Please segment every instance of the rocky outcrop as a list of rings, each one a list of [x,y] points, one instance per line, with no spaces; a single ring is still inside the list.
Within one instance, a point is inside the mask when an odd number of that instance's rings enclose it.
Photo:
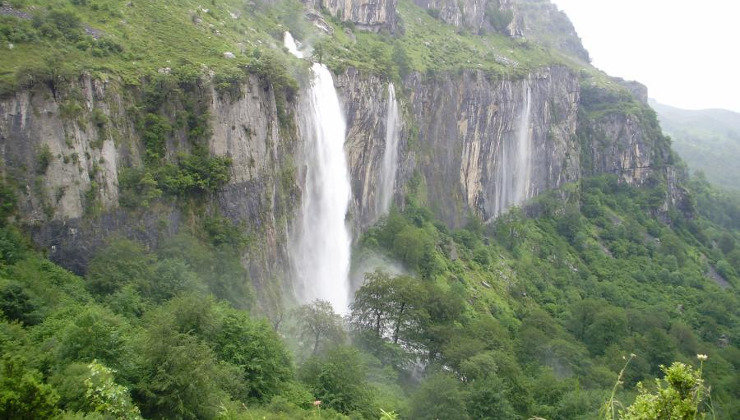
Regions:
[[[304,2],[316,10],[324,10],[343,21],[352,22],[357,28],[377,32],[384,29],[392,33],[396,31],[398,18],[396,11],[397,0],[304,0]]]
[[[405,82],[414,118],[419,128],[417,169],[423,173],[426,181],[427,201],[450,226],[460,226],[471,211],[487,221],[496,215],[497,174],[502,164],[499,149],[508,141],[514,141],[524,104],[523,83],[528,84],[531,91],[531,133],[533,145],[531,183],[529,187],[532,196],[548,189],[556,188],[566,182],[577,180],[580,174],[577,146],[574,141],[579,98],[579,88],[577,76],[563,66],[543,69],[519,80],[490,80],[481,72],[465,72],[460,78],[447,76],[429,79],[414,75]]]
[[[38,91],[24,90],[6,100],[0,102],[0,156],[3,174],[17,183],[21,194],[19,210],[27,223],[35,224],[50,220],[80,218],[91,205],[98,205],[105,209],[116,208],[118,201],[117,165],[122,155],[131,155],[131,150],[124,147],[132,141],[134,128],[132,122],[125,117],[125,105],[121,96],[108,91],[106,83],[82,76],[71,94],[62,96],[60,92],[50,89]]]
[[[548,0],[414,0],[414,4],[426,9],[446,23],[471,30],[475,33],[498,32],[514,37],[523,37],[561,51],[585,62],[589,62],[589,56],[568,17]]]
[[[0,165],[4,176],[18,184],[20,223],[29,226],[38,245],[48,249],[50,258],[79,273],[84,272],[89,257],[113,235],[134,238],[150,246],[176,233],[184,223],[183,210],[167,199],[159,200],[148,207],[129,210],[118,206],[119,175],[124,168],[142,165],[143,142],[135,127],[135,116],[128,111],[135,103],[136,91],[85,76],[62,91],[42,87],[26,90],[0,102]],[[192,95],[205,105],[212,133],[207,142],[212,155],[231,157],[230,182],[210,200],[211,210],[225,216],[260,240],[260,247],[245,252],[244,261],[258,290],[260,285],[284,274],[287,230],[298,199],[293,158],[297,144],[295,136],[280,129],[274,94],[269,86],[252,76],[235,91],[221,94],[215,91],[211,82],[203,81]],[[168,155],[174,156],[190,147],[182,134],[176,130],[168,140]],[[177,100],[164,105],[162,111],[174,119],[184,111]]]
[[[590,62],[589,55],[582,43],[572,23],[565,13],[561,11],[549,0],[513,0],[512,4],[501,6],[511,8],[514,13],[514,18],[509,30],[512,35],[518,35],[563,52],[584,62]]]
[[[579,117],[579,138],[581,138],[583,170],[585,175],[604,174],[617,174],[623,181],[637,185],[642,185],[654,175],[665,176],[665,173],[657,174],[673,162],[669,141],[660,130],[654,111],[627,91],[614,86],[608,88],[590,85],[584,82],[582,92],[581,111]]]

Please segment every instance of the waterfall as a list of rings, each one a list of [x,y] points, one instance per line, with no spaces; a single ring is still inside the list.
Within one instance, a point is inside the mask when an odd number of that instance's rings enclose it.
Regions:
[[[519,118],[516,134],[504,139],[500,148],[494,215],[498,216],[506,211],[511,207],[522,203],[531,197],[532,157],[533,145],[531,131],[531,89],[527,81],[522,83],[522,107]]]
[[[376,214],[381,215],[387,212],[391,204],[393,197],[397,171],[398,161],[398,146],[400,134],[400,127],[398,110],[398,106],[393,83],[389,83],[388,88],[388,99],[386,111],[386,120],[385,147],[382,165],[378,187],[378,198],[376,202]]]
[[[349,302],[349,274],[351,237],[345,221],[351,193],[348,169],[344,148],[346,127],[331,73],[325,65],[315,62],[311,68],[313,74],[307,96],[302,102],[300,131],[304,140],[306,172],[302,201],[300,226],[294,238],[292,251],[295,267],[297,298],[304,303],[317,299],[328,301],[338,313],[346,313]],[[296,56],[303,57],[291,35],[285,33],[285,46]]]
[[[292,35],[288,32],[284,32],[284,44],[285,46],[291,54],[299,58],[303,58],[304,56],[303,52],[300,51],[298,46]]]

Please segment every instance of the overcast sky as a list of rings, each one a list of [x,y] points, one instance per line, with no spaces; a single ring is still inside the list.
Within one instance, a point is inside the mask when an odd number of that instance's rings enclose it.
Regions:
[[[740,112],[740,0],[551,0],[569,16],[591,56],[593,64],[611,75],[641,82],[648,86],[650,97],[668,105],[689,109],[722,108]]]

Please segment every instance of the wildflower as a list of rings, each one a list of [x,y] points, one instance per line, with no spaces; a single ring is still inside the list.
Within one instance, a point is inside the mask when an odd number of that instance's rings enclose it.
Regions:
[[[313,403],[314,406],[317,407],[321,405],[322,403],[322,401],[320,400],[315,400]]]
[[[708,358],[709,357],[705,354],[697,354],[697,359],[699,359],[701,361],[706,361]]]

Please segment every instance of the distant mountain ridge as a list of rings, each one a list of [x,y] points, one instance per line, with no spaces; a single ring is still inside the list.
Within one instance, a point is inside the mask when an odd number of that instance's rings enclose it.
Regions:
[[[650,103],[657,113],[663,130],[673,138],[674,148],[687,163],[692,171],[703,171],[709,181],[725,188],[740,192],[740,166],[737,161],[740,157],[740,113],[721,109],[687,110],[664,105],[651,99]]]

